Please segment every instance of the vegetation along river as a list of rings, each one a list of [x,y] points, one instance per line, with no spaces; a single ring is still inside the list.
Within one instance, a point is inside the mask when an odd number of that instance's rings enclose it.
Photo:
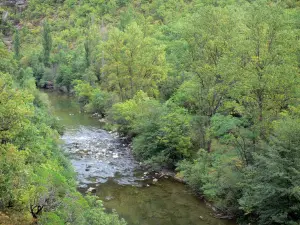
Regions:
[[[194,195],[188,187],[169,178],[160,178],[157,183],[153,184],[153,178],[146,175],[139,168],[139,164],[133,157],[128,146],[117,134],[108,132],[102,129],[99,119],[93,118],[89,115],[80,113],[78,104],[70,97],[52,92],[47,92],[52,106],[54,115],[57,116],[66,129],[65,133],[62,137],[64,150],[69,157],[74,167],[77,174],[78,188],[83,194],[90,188],[95,188],[95,194],[100,197],[108,211],[116,210],[117,213],[127,221],[129,225],[234,225],[232,221],[221,220],[213,217],[212,212],[205,204]]]

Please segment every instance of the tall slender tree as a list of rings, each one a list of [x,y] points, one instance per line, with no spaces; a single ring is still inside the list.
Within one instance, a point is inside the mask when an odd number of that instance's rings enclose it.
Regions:
[[[84,43],[85,53],[86,67],[89,67],[90,65],[90,53],[91,55],[90,46],[90,42],[88,38],[88,36],[86,40]]]
[[[50,55],[52,46],[52,42],[51,31],[49,23],[46,21],[44,21],[43,26],[43,34],[42,32],[43,40],[43,54],[44,58],[43,58],[45,67],[50,65]]]
[[[14,55],[15,59],[19,60],[20,56],[20,43],[19,30],[17,29],[16,28],[13,41],[14,49]]]

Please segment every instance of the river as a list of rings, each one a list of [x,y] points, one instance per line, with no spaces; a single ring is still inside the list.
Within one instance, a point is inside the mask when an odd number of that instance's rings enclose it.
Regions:
[[[104,206],[109,212],[114,210],[131,225],[235,225],[232,221],[223,220],[217,219],[212,216],[212,211],[207,207],[203,201],[199,200],[186,185],[175,181],[171,178],[165,177],[160,178],[157,183],[153,183],[153,177],[146,173],[139,168],[139,164],[133,157],[130,150],[130,146],[126,143],[115,133],[108,132],[103,129],[103,124],[97,118],[93,118],[89,115],[80,113],[79,107],[73,98],[53,92],[47,92],[52,108],[53,113],[60,121],[65,126],[66,130],[62,138],[62,145],[65,152],[70,159],[77,174],[78,188],[80,192],[85,193],[90,187],[95,188],[95,193],[103,202]]]

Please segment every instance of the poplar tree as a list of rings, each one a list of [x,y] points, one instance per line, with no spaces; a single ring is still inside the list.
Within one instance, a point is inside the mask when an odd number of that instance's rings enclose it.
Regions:
[[[17,28],[15,31],[13,43],[14,45],[14,55],[15,59],[19,60],[20,56],[20,41],[19,32]]]
[[[42,32],[43,40],[43,48],[44,64],[45,66],[49,66],[50,56],[50,54],[52,46],[52,40],[50,26],[47,21],[44,21],[43,26],[43,34]]]

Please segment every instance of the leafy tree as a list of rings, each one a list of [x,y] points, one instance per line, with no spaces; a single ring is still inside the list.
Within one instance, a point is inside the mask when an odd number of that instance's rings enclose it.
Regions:
[[[15,59],[19,60],[20,58],[20,41],[19,30],[17,29],[15,30],[14,39],[14,55]]]
[[[13,55],[5,49],[5,46],[3,42],[1,40],[0,43],[0,59],[1,57],[0,64],[0,72],[5,73],[14,73],[16,69],[16,64],[13,58]]]
[[[119,131],[131,136],[135,136],[133,140],[133,150],[137,157],[145,161],[149,165],[156,169],[162,167],[172,167],[182,158],[191,156],[190,149],[191,145],[190,138],[190,118],[185,110],[177,106],[170,102],[163,105],[158,102],[158,101],[148,97],[143,91],[138,92],[134,98],[123,103],[118,103],[112,106],[111,115],[114,122],[118,125]]]
[[[90,65],[90,53],[91,55],[90,48],[90,44],[88,38],[84,43],[85,52],[86,66],[89,67]]]
[[[267,138],[270,130],[272,121],[277,118],[280,112],[288,107],[288,105],[293,104],[298,95],[297,91],[299,82],[297,68],[297,60],[295,54],[288,54],[291,52],[296,40],[295,32],[292,27],[288,25],[290,21],[286,15],[277,4],[269,5],[255,1],[252,5],[246,8],[247,12],[244,30],[245,36],[240,40],[238,52],[240,59],[240,64],[244,75],[239,77],[239,84],[232,93],[232,97],[238,105],[234,110],[240,114],[246,116],[256,125],[256,129],[261,137]]]
[[[105,73],[106,71],[105,86],[111,91],[115,91],[120,97],[123,100],[131,98],[140,90],[142,90],[151,96],[158,96],[158,83],[163,80],[166,76],[167,67],[165,59],[164,46],[162,45],[155,39],[150,37],[145,37],[140,27],[136,23],[132,23],[123,32],[117,29],[110,32],[108,41],[104,43],[103,48],[106,56]]]
[[[211,140],[206,138],[205,130],[209,128],[210,124],[210,120],[213,115],[219,111],[226,101],[226,96],[236,83],[235,81],[236,69],[235,61],[232,55],[232,50],[234,47],[235,22],[230,15],[233,13],[230,9],[218,7],[207,6],[202,8],[196,13],[187,16],[178,26],[178,33],[187,44],[187,53],[183,54],[183,57],[188,57],[188,60],[182,59],[186,64],[185,69],[192,74],[191,78],[182,85],[179,92],[174,98],[178,103],[187,108],[192,112],[198,114],[198,121],[196,125],[200,129],[199,133],[202,143],[201,147],[211,151]]]
[[[75,86],[74,88],[78,101],[81,105],[82,109],[87,112],[92,113],[98,113],[102,115],[104,117],[109,109],[116,100],[113,95],[96,88],[93,88],[89,83],[80,81],[81,80],[78,80],[74,81]]]
[[[43,59],[45,67],[50,65],[50,55],[52,47],[52,39],[50,26],[47,20],[46,19],[43,23],[43,30],[42,35],[43,39]]]
[[[264,154],[256,155],[255,158],[255,166],[248,169],[247,172],[247,179],[243,189],[243,197],[239,201],[243,210],[244,210],[247,215],[258,216],[258,224],[299,224],[299,190],[300,185],[299,180],[299,162],[300,158],[299,153],[299,118],[294,118],[289,116],[281,120],[274,122],[275,130],[274,134]]]

